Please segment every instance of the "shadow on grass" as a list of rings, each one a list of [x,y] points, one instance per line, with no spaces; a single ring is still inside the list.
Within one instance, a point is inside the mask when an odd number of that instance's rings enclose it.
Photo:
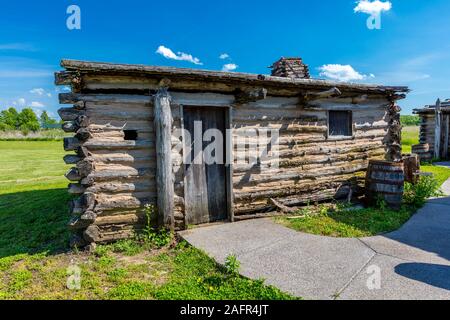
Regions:
[[[41,253],[54,254],[66,251],[68,247],[69,231],[68,233],[67,223],[69,219],[67,204],[71,197],[67,192],[67,189],[52,189],[50,190],[40,190],[6,194],[0,195],[0,258],[20,254],[34,254]]]

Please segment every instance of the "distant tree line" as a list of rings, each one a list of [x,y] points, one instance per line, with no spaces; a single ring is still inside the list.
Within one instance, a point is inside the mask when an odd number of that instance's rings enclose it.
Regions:
[[[0,131],[19,130],[26,134],[31,131],[35,132],[40,130],[54,127],[58,124],[57,120],[50,117],[46,111],[43,111],[39,118],[34,111],[30,108],[25,108],[18,112],[15,108],[11,107],[10,109],[4,110],[0,112]]]
[[[404,126],[419,126],[420,124],[420,117],[415,115],[401,115],[401,124]]]

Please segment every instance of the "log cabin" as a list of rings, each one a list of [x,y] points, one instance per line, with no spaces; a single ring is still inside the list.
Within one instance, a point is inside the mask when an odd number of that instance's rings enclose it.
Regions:
[[[420,109],[414,109],[413,113],[418,114],[421,120],[420,125],[419,145],[412,146],[413,152],[419,155],[421,161],[430,161],[433,159],[439,159],[446,160],[450,159],[449,148],[450,139],[449,138],[450,132],[449,128],[450,122],[450,98],[443,102],[438,99],[435,105],[428,105]]]
[[[64,149],[70,153],[63,159],[74,166],[65,176],[70,180],[69,192],[77,197],[70,203],[71,220],[69,225],[73,232],[71,243],[78,246],[114,241],[131,237],[146,224],[142,206],[149,204],[156,206],[160,225],[173,230],[183,230],[189,226],[220,221],[230,222],[267,216],[280,209],[304,204],[356,196],[364,192],[364,180],[370,159],[401,161],[401,132],[399,108],[395,101],[405,98],[407,87],[337,82],[310,78],[308,67],[300,58],[282,58],[272,65],[272,75],[221,72],[169,67],[100,63],[69,60],[63,60],[60,65],[66,70],[55,73],[56,85],[70,86],[72,92],[59,94],[60,104],[73,105],[59,110],[65,132],[74,132],[74,137],[64,139]],[[197,155],[206,153],[209,140],[223,146],[223,152],[215,156],[224,160],[213,163],[191,160]],[[204,141],[192,152],[191,135]],[[226,137],[206,137],[210,128]]]

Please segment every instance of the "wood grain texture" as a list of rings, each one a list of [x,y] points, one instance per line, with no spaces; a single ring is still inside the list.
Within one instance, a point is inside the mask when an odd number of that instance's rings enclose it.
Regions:
[[[206,131],[210,129],[218,129],[225,137],[225,109],[221,108],[212,108],[188,107],[183,109],[184,123],[184,127],[190,134],[197,145],[191,150],[189,162],[186,166],[185,172],[186,178],[185,199],[187,224],[198,224],[227,219],[227,197],[225,159],[225,154],[222,155],[222,159],[217,159],[222,162],[218,164],[209,164],[205,163],[203,154],[208,143],[203,142],[203,136]],[[195,132],[194,122],[199,122],[201,126],[200,132]],[[199,163],[193,161],[195,158],[199,159]]]
[[[167,91],[167,88],[161,88],[155,96],[154,109],[154,120],[156,136],[156,158],[157,166],[156,175],[157,193],[158,215],[160,220],[160,224],[170,228],[173,232],[175,223],[173,214],[174,206],[174,182],[172,177],[172,173],[171,140],[172,135],[171,128],[172,124],[171,105],[170,96]]]

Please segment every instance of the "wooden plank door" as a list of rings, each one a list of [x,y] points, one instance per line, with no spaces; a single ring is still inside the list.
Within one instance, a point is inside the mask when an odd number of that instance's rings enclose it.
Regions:
[[[185,196],[186,224],[200,224],[223,220],[227,219],[227,192],[226,169],[225,164],[226,154],[225,145],[223,144],[223,158],[220,164],[206,164],[203,157],[203,151],[211,142],[202,142],[200,150],[201,155],[196,155],[194,151],[194,136],[195,138],[194,125],[197,120],[202,123],[201,138],[208,129],[218,129],[221,133],[225,142],[225,130],[226,108],[202,107],[184,107],[183,112],[185,130],[188,131],[191,137],[190,158],[191,162],[185,165]],[[193,158],[197,156],[200,157],[202,164],[195,164]],[[201,132],[198,129],[197,136]]]

